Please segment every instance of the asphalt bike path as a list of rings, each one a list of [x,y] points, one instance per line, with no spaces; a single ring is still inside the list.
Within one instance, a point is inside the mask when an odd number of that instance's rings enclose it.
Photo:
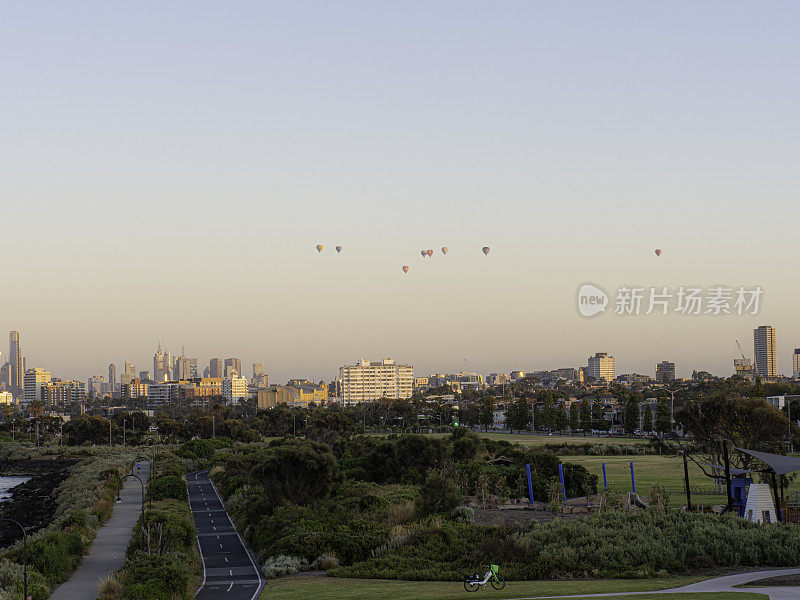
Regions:
[[[222,500],[213,484],[208,477],[208,471],[200,471],[186,475],[190,506],[195,524],[204,570],[204,578],[203,585],[196,596],[197,600],[256,600],[264,583],[256,564],[236,530],[224,507]]]

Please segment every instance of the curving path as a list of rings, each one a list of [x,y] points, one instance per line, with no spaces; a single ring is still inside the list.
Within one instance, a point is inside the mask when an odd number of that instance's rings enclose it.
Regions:
[[[100,529],[90,547],[89,552],[82,560],[78,568],[68,580],[55,589],[50,596],[50,600],[94,600],[98,597],[101,580],[116,571],[122,566],[131,537],[133,528],[141,515],[142,488],[136,479],[130,478],[124,482],[120,495],[123,501],[114,505],[112,515]],[[150,470],[149,461],[144,461],[140,470],[135,473],[141,478],[146,486]]]
[[[580,595],[532,597],[509,599],[510,600],[540,600],[558,598],[586,598],[645,595],[650,594],[673,594],[684,593],[689,594],[703,592],[724,592],[757,593],[767,595],[772,600],[795,600],[800,599],[800,587],[793,586],[775,587],[756,587],[744,588],[732,587],[771,577],[790,575],[800,575],[800,569],[794,568],[745,573],[714,578],[680,587],[654,591],[607,593],[600,593]]]
[[[190,505],[197,532],[198,541],[204,568],[204,578],[203,585],[196,596],[197,600],[255,600],[263,587],[259,571],[234,526],[224,507],[222,500],[213,484],[208,477],[208,471],[201,471],[186,475]]]

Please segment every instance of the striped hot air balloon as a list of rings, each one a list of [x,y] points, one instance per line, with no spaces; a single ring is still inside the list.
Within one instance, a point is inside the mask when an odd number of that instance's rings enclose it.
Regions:
[[[410,268],[408,265],[404,265],[402,268],[402,269],[404,273],[408,273],[408,272]]]
[[[320,252],[323,250],[323,245],[320,244],[316,246],[317,251]]]
[[[444,246],[446,247],[442,247],[441,250],[443,254],[447,254],[448,250],[448,247]]]
[[[483,253],[486,255],[488,255],[491,249],[490,247],[486,246],[485,245],[482,249]]]
[[[341,253],[342,249],[342,246],[336,246],[335,248],[337,252],[337,253]]]

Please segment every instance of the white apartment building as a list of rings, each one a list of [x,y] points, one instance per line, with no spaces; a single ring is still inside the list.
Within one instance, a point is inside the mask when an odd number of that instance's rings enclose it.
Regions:
[[[4,405],[7,404],[11,405],[15,404],[12,392],[0,392],[0,405]]]
[[[42,392],[42,386],[51,381],[51,373],[39,368],[33,368],[27,370],[24,375],[24,381],[23,400],[26,405],[35,400],[41,402],[43,397]]]
[[[616,376],[615,371],[615,361],[614,357],[609,355],[605,352],[598,352],[592,357],[588,357],[588,365],[584,374],[588,377],[593,377],[598,382],[603,381],[608,383],[614,380]]]
[[[412,396],[414,383],[413,366],[396,364],[390,357],[382,361],[374,362],[364,359],[351,366],[341,366],[339,372],[339,384],[341,401],[346,405],[377,400],[382,398],[397,399],[407,399]]]
[[[237,404],[248,398],[248,381],[246,377],[236,376],[235,377],[223,379],[222,384],[222,391],[227,403],[230,404]]]

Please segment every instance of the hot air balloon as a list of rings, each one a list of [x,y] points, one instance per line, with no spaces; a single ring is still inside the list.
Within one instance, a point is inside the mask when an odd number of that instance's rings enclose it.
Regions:
[[[432,257],[434,251],[432,249],[428,249],[427,252],[428,257]]]
[[[441,250],[443,254],[447,254],[448,250],[448,247],[444,246],[446,247],[442,247]]]
[[[487,246],[486,246],[482,248],[483,253],[486,255],[488,255],[491,249]]]
[[[320,244],[316,246],[317,251],[320,252],[323,250],[323,245]]]
[[[339,253],[342,251],[342,246],[336,246],[335,248],[338,254]]]
[[[426,257],[427,255],[427,250],[421,250],[421,255],[422,257]]]
[[[655,254],[660,257],[662,251],[660,248],[655,250]]]
[[[406,273],[408,272],[410,267],[407,265],[406,265],[402,267],[403,272]]]

